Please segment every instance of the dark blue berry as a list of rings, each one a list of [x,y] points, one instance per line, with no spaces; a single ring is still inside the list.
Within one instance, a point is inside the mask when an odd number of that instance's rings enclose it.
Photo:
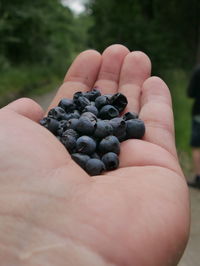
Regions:
[[[105,166],[106,170],[113,170],[118,168],[119,164],[119,159],[116,153],[111,152],[107,152],[109,153],[104,154],[101,159],[102,159],[103,162]]]
[[[134,112],[128,112],[123,115],[123,119],[126,121],[131,119],[135,119],[138,118],[138,114]]]
[[[80,118],[81,115],[79,111],[78,110],[74,110],[71,114],[71,115],[70,119],[75,118],[77,119]]]
[[[78,135],[76,131],[72,129],[68,129],[64,132],[63,133],[61,137],[61,141],[69,152],[71,153],[75,151],[76,145],[76,141],[78,137]]]
[[[117,154],[121,153],[120,152],[120,143],[117,137],[111,135],[109,136],[108,136],[101,140],[98,147],[100,153],[104,154],[109,152],[113,152]]]
[[[66,134],[68,135],[62,135],[61,137],[61,141],[64,145],[68,151],[70,153],[71,153],[75,152],[76,146],[76,137]]]
[[[39,121],[40,125],[44,126],[45,128],[47,123],[48,118],[49,117],[45,117]]]
[[[63,117],[63,119],[67,120],[75,118],[77,119],[80,118],[80,112],[78,110],[74,110],[74,111],[70,113],[66,113]]]
[[[101,94],[99,90],[95,89],[94,89],[90,91],[89,91],[85,93],[84,92],[84,97],[88,98],[90,101],[95,101],[96,98],[100,96],[101,96]]]
[[[78,138],[76,144],[76,149],[78,153],[80,153],[90,155],[94,153],[96,149],[96,142],[91,137],[87,136],[82,136]]]
[[[78,131],[83,135],[92,135],[95,129],[94,123],[92,122],[91,121],[88,117],[81,116],[78,121],[76,127],[77,131]]]
[[[91,153],[90,158],[96,159],[100,159],[100,157],[96,152],[92,154]]]
[[[71,112],[74,111],[76,106],[75,105],[73,100],[71,99],[64,98],[59,102],[58,106],[64,109],[66,113],[67,112]]]
[[[55,107],[51,109],[48,113],[48,117],[53,118],[57,120],[62,120],[64,116],[66,113],[64,109],[60,107]]]
[[[91,121],[94,126],[95,126],[96,123],[98,119],[97,118],[95,114],[91,112],[86,112],[82,113],[81,117],[86,117]]]
[[[50,117],[47,117],[43,118],[40,122],[41,126],[42,125],[54,134],[56,135],[57,133],[57,131],[59,127],[59,121],[58,121],[55,119]]]
[[[105,170],[105,168],[104,164],[101,160],[97,159],[89,159],[86,163],[85,169],[88,174],[92,176],[99,175]]]
[[[103,95],[98,97],[95,99],[95,105],[97,108],[98,109],[102,108],[104,106],[109,104],[110,103],[108,97],[107,97]]]
[[[97,121],[95,128],[94,135],[94,136],[98,138],[103,138],[107,136],[112,134],[113,133],[113,129],[111,123],[110,125],[109,120],[101,120]]]
[[[76,129],[79,119],[73,118],[71,119],[70,119],[67,121],[66,122],[67,129]]]
[[[90,112],[94,114],[96,116],[98,116],[98,110],[95,106],[91,105],[87,105],[89,106],[86,106],[82,112],[84,113],[85,112]]]
[[[64,137],[69,135],[74,137],[76,140],[79,136],[79,134],[73,129],[68,129],[64,131],[62,135],[62,138],[64,138]]]
[[[74,92],[73,99],[74,103],[76,104],[77,99],[82,96],[83,96],[83,92],[79,91],[75,93]]]
[[[84,96],[80,96],[76,101],[76,105],[78,110],[82,111],[86,106],[90,105],[90,101],[85,97]]]
[[[117,117],[119,115],[119,111],[114,106],[110,105],[106,105],[102,107],[99,112],[99,117],[103,119],[111,119]]]
[[[128,103],[127,99],[124,95],[120,93],[117,93],[115,94],[111,97],[110,102],[113,106],[117,108],[119,112],[122,112],[124,110]]]
[[[140,139],[144,136],[145,132],[145,127],[144,122],[140,119],[130,119],[132,120],[127,120],[126,123],[127,127],[126,128],[126,138],[128,139],[133,138]]]
[[[58,122],[60,123],[59,124],[57,132],[58,135],[61,136],[63,132],[67,129],[68,129],[68,123],[67,125],[68,121],[66,120],[62,120]]]
[[[126,123],[123,118],[119,117],[115,118],[114,118],[109,121],[111,126],[113,127],[113,135],[115,135],[120,141],[125,139],[126,135]]]
[[[72,159],[81,167],[82,167],[84,170],[87,162],[90,158],[88,155],[78,153],[74,153],[72,154],[71,155]]]

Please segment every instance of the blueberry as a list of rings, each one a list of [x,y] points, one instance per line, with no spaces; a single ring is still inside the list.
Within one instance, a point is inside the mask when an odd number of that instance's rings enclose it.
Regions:
[[[120,152],[120,143],[117,137],[110,135],[112,136],[108,136],[101,140],[99,144],[98,148],[100,152],[100,153],[104,154],[108,152],[113,152],[117,154],[121,153]]]
[[[83,96],[83,92],[79,91],[75,93],[74,92],[73,99],[74,103],[76,104],[78,98],[82,96]]]
[[[85,93],[84,92],[84,97],[88,98],[90,101],[94,101],[97,97],[101,96],[101,95],[100,91],[96,89],[92,89],[92,90]]]
[[[94,126],[96,124],[97,120],[97,118],[95,114],[91,112],[85,112],[83,113],[82,113],[81,117],[87,117],[93,124]]]
[[[70,113],[66,113],[63,117],[63,119],[67,120],[75,118],[77,119],[80,118],[80,112],[78,110],[74,110],[74,111]]]
[[[135,119],[138,118],[138,114],[134,112],[128,112],[123,115],[123,119],[126,121],[131,119]]]
[[[62,120],[65,114],[66,114],[64,109],[60,107],[55,107],[51,109],[48,113],[48,117],[53,118],[58,120]]]
[[[95,106],[95,102],[93,101],[92,101],[89,103],[93,106]]]
[[[40,125],[44,126],[45,128],[47,124],[48,117],[45,117],[39,121]]]
[[[86,106],[90,105],[90,101],[85,97],[84,96],[80,96],[76,101],[76,105],[78,110],[82,111]]]
[[[72,159],[81,167],[84,169],[85,169],[86,163],[90,158],[88,155],[78,153],[75,153],[71,154]]]
[[[81,134],[86,135],[92,135],[95,129],[94,123],[90,121],[90,119],[89,118],[85,116],[86,117],[82,116],[84,117],[80,117],[77,123],[76,127],[77,131],[79,131]]]
[[[47,117],[43,118],[40,122],[41,126],[42,125],[50,131],[55,135],[57,134],[57,131],[59,127],[59,121],[58,121],[55,119],[50,117]]]
[[[76,118],[78,118],[76,119],[80,118],[81,115],[79,111],[78,110],[74,110],[72,114],[71,112],[71,118],[69,119]]]
[[[66,113],[67,112],[71,112],[74,111],[76,106],[75,105],[73,100],[71,99],[64,98],[59,102],[58,106],[64,109]]]
[[[101,160],[97,159],[90,159],[86,162],[86,166],[85,169],[88,174],[92,176],[98,175],[102,173],[105,169],[104,163]]]
[[[64,131],[61,137],[61,141],[70,153],[74,152],[76,147],[76,143],[78,136],[77,132],[75,130],[71,129],[66,129],[68,130]]]
[[[76,144],[76,149],[78,153],[81,153],[89,155],[94,153],[96,149],[96,142],[90,137],[86,136],[82,136],[78,138]]]
[[[112,98],[113,94],[104,94],[104,96],[106,96],[109,101],[110,104],[110,99]]]
[[[71,113],[65,113],[62,118],[62,119],[67,121],[67,120],[71,119]]]
[[[98,116],[98,110],[95,106],[91,105],[87,105],[89,106],[86,106],[82,112],[84,113],[85,112],[90,112],[94,114],[96,116]]]
[[[92,154],[89,156],[94,159],[100,159],[100,157],[96,152]]]
[[[98,97],[95,99],[95,105],[97,108],[98,109],[102,108],[104,106],[109,104],[110,103],[108,97],[107,97],[103,95]]]
[[[97,121],[95,128],[94,135],[94,136],[98,138],[103,138],[107,136],[112,134],[113,133],[113,129],[111,124],[110,124],[108,120],[101,120]]]
[[[125,139],[126,135],[126,122],[122,119],[124,118],[118,117],[116,118],[114,118],[109,121],[111,126],[113,127],[113,135],[115,135],[120,141]]]
[[[145,127],[144,122],[140,119],[130,119],[132,120],[127,120],[126,123],[127,127],[126,128],[126,137],[127,139],[134,138],[140,139],[144,136],[145,132]]]
[[[76,145],[76,138],[74,136],[70,135],[67,135],[63,136],[62,134],[61,139],[61,141],[68,151],[69,153],[73,153],[75,151]]]
[[[102,107],[99,112],[99,117],[103,119],[111,119],[117,117],[119,114],[119,112],[114,106],[110,105],[106,105]]]
[[[113,170],[118,168],[119,164],[119,159],[116,153],[111,152],[107,152],[109,153],[104,154],[101,159],[102,159],[103,162],[105,166],[106,170]]]
[[[67,129],[76,129],[79,119],[73,118],[71,119],[70,119],[67,121],[66,122]]]
[[[73,129],[68,129],[64,131],[62,135],[62,138],[64,138],[64,137],[69,135],[74,137],[76,140],[79,136],[79,134]]]
[[[119,112],[122,112],[124,110],[128,103],[127,99],[124,95],[120,93],[117,93],[115,94],[111,97],[110,102],[113,106],[117,108]]]
[[[68,121],[66,120],[63,120],[59,121],[59,124],[57,132],[57,133],[60,137],[64,131],[68,128],[68,123],[67,125]]]

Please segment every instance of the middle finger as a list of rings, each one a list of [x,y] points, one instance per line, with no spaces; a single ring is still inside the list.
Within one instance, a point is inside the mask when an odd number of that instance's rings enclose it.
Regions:
[[[122,45],[114,44],[116,45],[112,45],[105,49],[102,55],[102,62],[98,77],[94,87],[100,90],[102,94],[112,94],[117,92],[118,87],[118,83],[121,69],[124,59],[129,52],[128,48]]]

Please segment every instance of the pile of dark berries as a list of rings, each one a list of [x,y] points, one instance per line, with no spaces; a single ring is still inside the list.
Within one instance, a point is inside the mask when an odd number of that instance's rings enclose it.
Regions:
[[[105,171],[109,171],[118,168],[119,164],[120,142],[124,141],[131,138],[141,139],[145,132],[145,126],[143,121],[139,119],[137,114],[129,111],[120,117],[121,114],[127,105],[127,99],[124,95],[120,93],[101,95],[100,90],[94,89],[87,92],[76,92],[72,99],[63,98],[59,103],[58,106],[49,111],[47,117],[44,117],[40,122],[40,124],[52,132],[61,142],[66,148],[71,155],[72,159],[90,175],[98,175]]]

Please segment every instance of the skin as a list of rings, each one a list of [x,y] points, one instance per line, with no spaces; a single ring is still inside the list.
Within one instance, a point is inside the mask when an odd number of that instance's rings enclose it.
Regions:
[[[100,176],[90,177],[72,160],[62,144],[47,130],[37,123],[45,115],[38,104],[29,99],[23,98],[13,102],[0,110],[0,138],[1,142],[0,157],[0,181],[1,185],[0,202],[0,261],[4,261],[4,265],[48,266],[55,265],[83,266],[87,265],[104,266],[112,265],[123,266],[168,266],[176,265],[183,253],[188,239],[190,218],[189,211],[188,189],[177,157],[174,136],[173,114],[170,93],[166,84],[159,77],[151,77],[151,64],[149,59],[144,53],[137,51],[131,52],[125,47],[121,45],[113,45],[105,49],[102,55],[93,50],[84,51],[75,60],[69,69],[63,82],[49,108],[56,106],[62,97],[71,98],[75,91],[86,91],[94,87],[100,89],[103,94],[108,93],[123,92],[128,98],[128,106],[126,111],[138,112],[140,117],[146,124],[146,133],[142,140],[129,140],[121,143],[120,168]]]
[[[192,148],[192,152],[193,164],[194,172],[196,175],[200,175],[200,148]]]

